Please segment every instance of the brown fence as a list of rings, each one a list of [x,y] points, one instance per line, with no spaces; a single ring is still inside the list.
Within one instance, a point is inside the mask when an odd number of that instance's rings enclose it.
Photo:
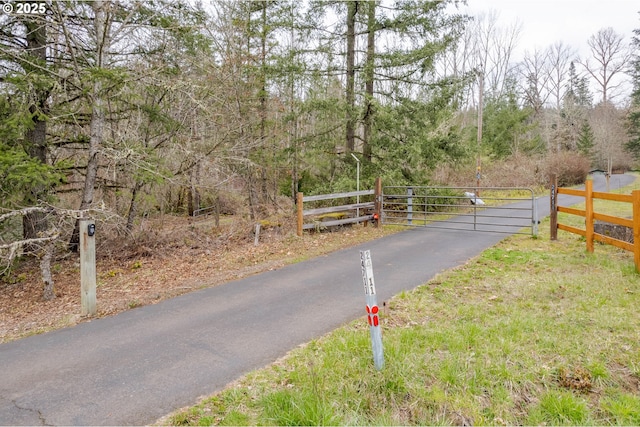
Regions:
[[[297,205],[297,235],[302,236],[304,230],[335,226],[354,223],[373,221],[377,227],[380,216],[380,203],[382,191],[382,187],[380,178],[376,178],[375,189],[350,192],[311,196],[304,196],[302,192],[297,193],[296,203]],[[374,195],[373,201],[351,203],[342,205],[304,209],[304,203],[350,198],[359,198]],[[311,218],[311,222],[305,222],[305,218]]]
[[[557,187],[557,178],[552,176],[551,195],[550,199],[551,203],[551,240],[557,240],[557,230],[559,229],[583,236],[586,240],[587,251],[594,252],[594,240],[630,251],[634,253],[634,261],[637,271],[640,272],[640,190],[635,190],[629,195],[600,192],[593,191],[593,181],[587,180],[585,184],[585,189],[581,190]],[[608,200],[632,204],[633,218],[623,218],[595,212],[593,203],[594,199]],[[633,238],[630,242],[599,233],[595,231],[595,220],[628,228],[632,230]],[[558,194],[584,197],[585,205],[585,210],[557,205]],[[557,212],[562,212],[573,215],[585,217],[585,228],[583,229],[565,224],[558,223]]]

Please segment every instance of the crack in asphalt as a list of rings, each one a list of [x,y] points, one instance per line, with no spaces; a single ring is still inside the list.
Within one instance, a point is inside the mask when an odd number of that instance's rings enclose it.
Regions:
[[[22,411],[31,412],[37,414],[38,418],[40,421],[40,425],[45,426],[50,426],[53,424],[48,424],[44,416],[40,410],[30,408],[22,407],[18,404],[18,402],[14,399],[15,400],[11,400],[11,402],[18,410]]]

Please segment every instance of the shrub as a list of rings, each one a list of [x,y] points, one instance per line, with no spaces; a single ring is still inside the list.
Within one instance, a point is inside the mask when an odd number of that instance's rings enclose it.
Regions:
[[[520,154],[515,154],[505,159],[494,160],[483,159],[481,185],[487,187],[529,187],[546,185],[548,180],[542,158]],[[459,186],[476,185],[476,163],[474,159],[466,163],[454,165],[448,164],[440,164],[434,171],[432,177],[433,182],[440,185]]]
[[[558,186],[570,186],[584,183],[590,170],[590,163],[588,158],[581,154],[576,152],[563,151],[556,153],[550,153],[547,158],[546,163],[546,167],[547,175],[556,174],[558,178]]]

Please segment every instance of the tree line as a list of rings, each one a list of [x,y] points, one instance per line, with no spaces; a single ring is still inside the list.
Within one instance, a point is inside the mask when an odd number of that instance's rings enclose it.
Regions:
[[[500,27],[495,13],[472,17],[460,12],[458,0],[435,1],[293,0],[216,0],[207,4],[181,0],[131,1],[106,0],[57,2],[43,0],[33,14],[0,14],[0,208],[6,213],[24,209],[21,222],[14,216],[0,225],[0,252],[19,239],[27,241],[60,234],[68,236],[70,250],[77,249],[77,227],[72,214],[62,226],[58,218],[63,212],[107,211],[121,219],[123,233],[131,232],[141,215],[170,212],[191,214],[200,207],[218,203],[256,219],[276,209],[286,209],[297,191],[312,193],[352,190],[354,186],[355,155],[361,163],[365,186],[381,175],[388,184],[429,183],[436,165],[469,163],[478,157],[501,160],[515,154],[538,156],[561,152],[580,153],[601,169],[631,166],[629,153],[640,155],[638,32],[630,45],[613,28],[604,28],[589,38],[590,57],[580,59],[573,48],[561,42],[526,54],[519,64],[512,59],[521,27]],[[622,92],[621,76],[633,83],[633,93]]]

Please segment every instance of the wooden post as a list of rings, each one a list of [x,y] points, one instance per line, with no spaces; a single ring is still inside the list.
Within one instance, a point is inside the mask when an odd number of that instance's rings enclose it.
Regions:
[[[260,229],[261,231],[261,225],[260,223],[256,223],[254,229],[254,246],[257,246],[259,243]]]
[[[588,179],[585,183],[585,212],[586,216],[585,220],[586,230],[586,243],[588,252],[593,253],[594,251],[594,219],[593,196],[593,181]]]
[[[381,178],[377,177],[375,181],[374,196],[374,203],[375,227],[377,227],[381,224],[382,218],[382,200],[383,196],[382,191],[382,185]]]
[[[553,173],[550,177],[550,184],[551,182],[550,191],[550,240],[557,240],[558,223],[557,202],[557,196],[558,192],[557,183],[557,175]]]
[[[640,273],[640,190],[632,190],[633,216],[633,225],[634,247],[634,261],[637,273]]]
[[[413,197],[413,191],[412,187],[408,187],[407,190],[407,224],[412,225],[413,204],[413,200],[412,195]]]
[[[95,224],[94,220],[84,219],[79,220],[80,236],[80,265],[81,287],[81,315],[86,316],[92,316],[97,313],[96,302],[96,263],[95,240]]]
[[[302,237],[303,233],[303,194],[302,192],[298,192],[296,196],[297,214],[297,235]]]

